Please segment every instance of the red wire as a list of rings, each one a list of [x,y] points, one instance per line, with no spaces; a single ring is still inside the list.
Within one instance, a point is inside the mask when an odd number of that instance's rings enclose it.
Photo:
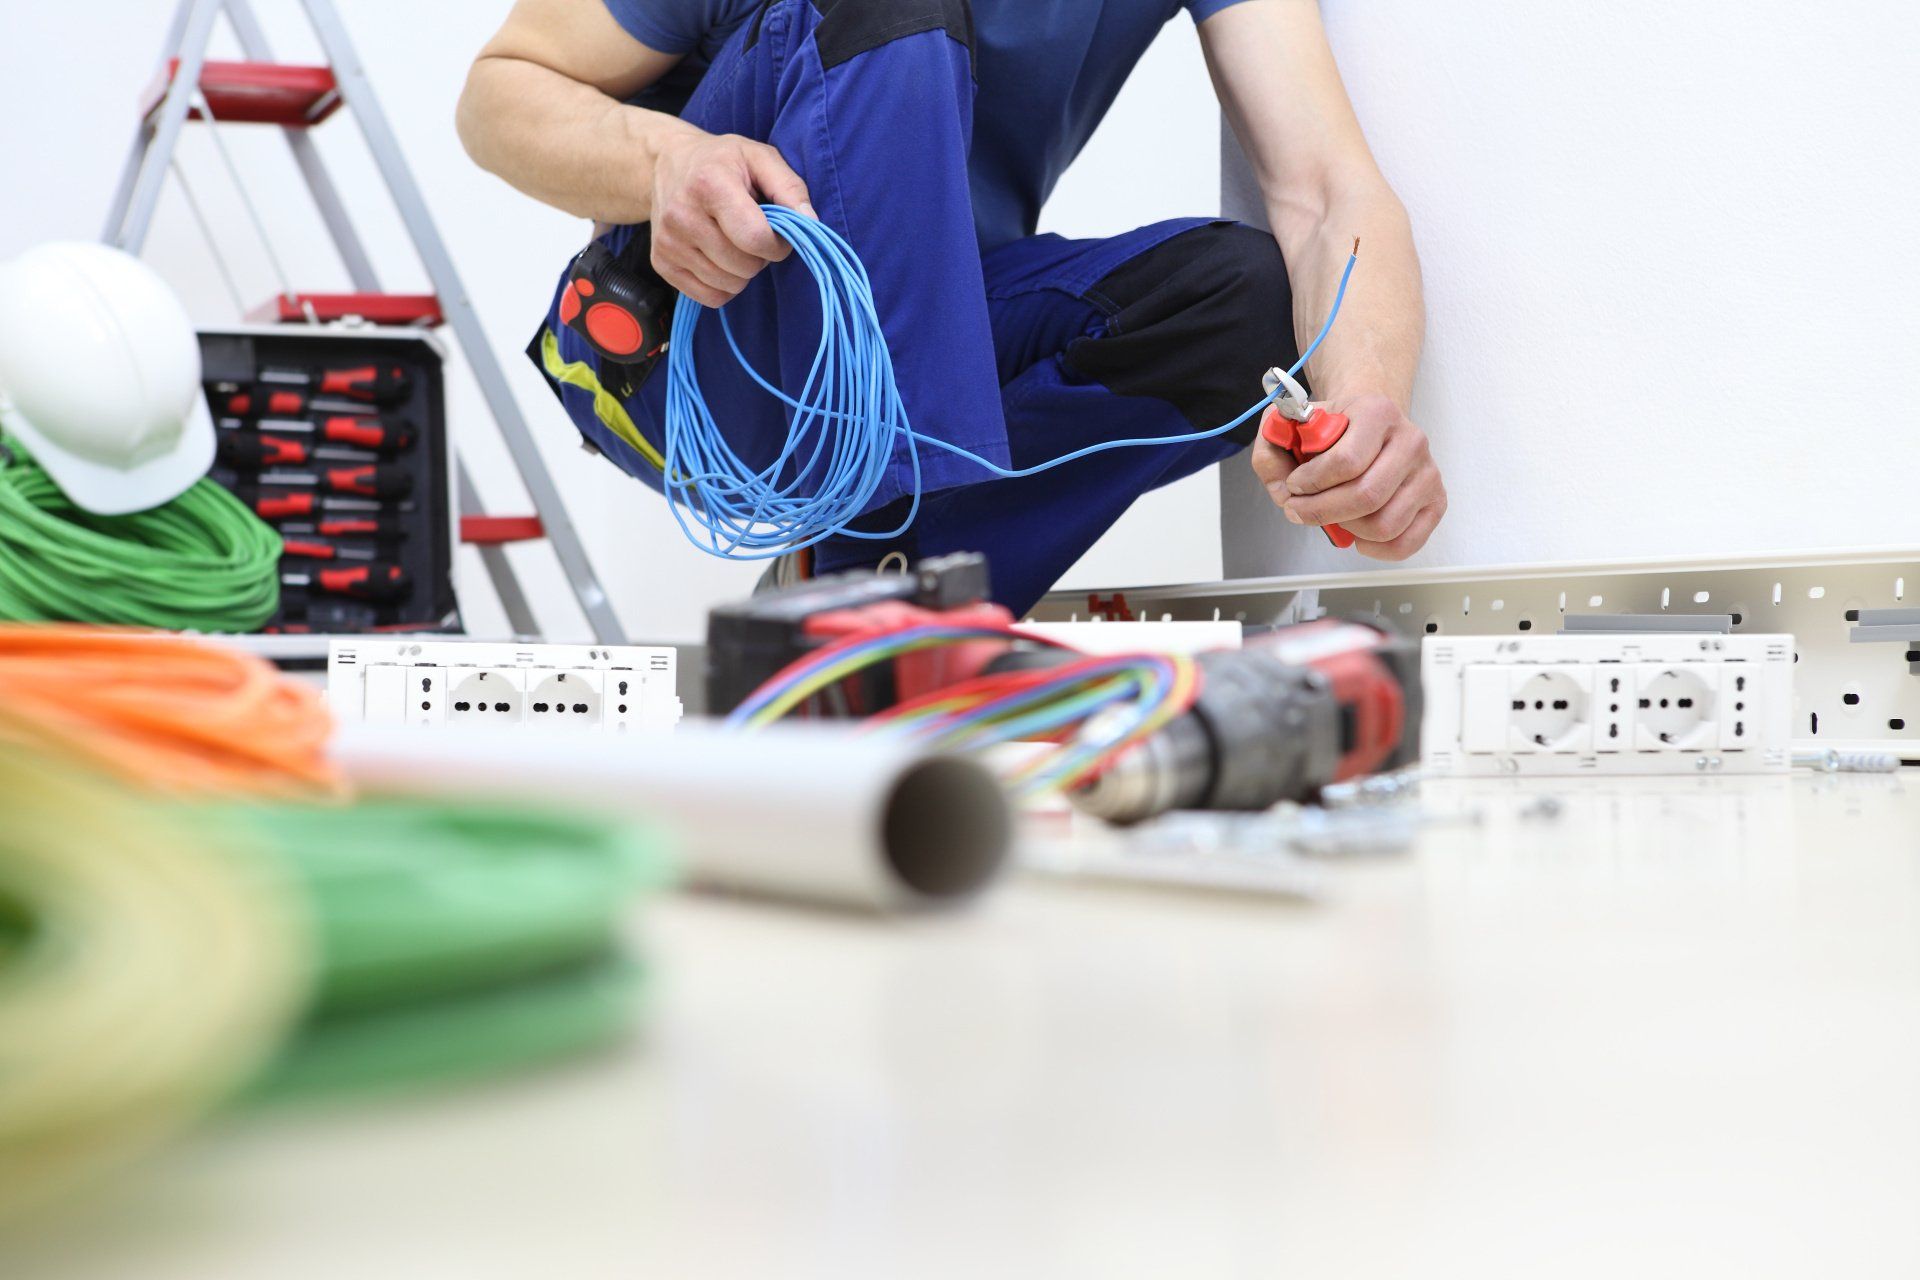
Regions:
[[[902,717],[928,705],[964,697],[971,697],[978,691],[989,696],[980,698],[981,702],[1026,691],[1033,687],[1054,681],[1069,682],[1090,668],[1112,660],[1110,655],[1091,655],[1062,666],[982,675],[926,693],[876,714],[873,719],[881,721]]]

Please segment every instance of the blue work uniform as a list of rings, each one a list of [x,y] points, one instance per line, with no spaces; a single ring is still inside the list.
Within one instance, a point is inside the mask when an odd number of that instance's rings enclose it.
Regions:
[[[1160,28],[1184,6],[1198,22],[1236,0],[864,0],[607,0],[610,11],[640,42],[683,59],[634,104],[674,112],[704,130],[768,141],[806,182],[815,212],[849,242],[866,267],[908,417],[915,429],[1007,466],[1026,467],[1110,438],[1177,435],[1222,425],[1259,398],[1261,371],[1296,356],[1286,270],[1270,235],[1214,218],[1173,219],[1103,240],[1032,234],[1040,207]],[[920,451],[922,506],[913,526],[893,542],[834,537],[813,549],[816,573],[872,564],[894,549],[914,558],[966,549],[988,554],[997,600],[1021,614],[1142,494],[1230,456],[1252,439],[1253,422],[1234,435],[1175,445],[1109,450],[1029,478],[997,479],[974,462],[937,449]],[[659,489],[666,377],[659,371],[632,387],[557,318],[565,272],[531,351],[584,436],[621,467]],[[735,339],[755,366],[787,387],[801,386],[819,340],[819,294],[797,257],[765,270],[726,310]],[[731,448],[757,466],[779,457],[787,410],[738,369],[717,325],[695,335],[703,392]],[[911,498],[913,479],[905,457],[896,457],[860,525],[891,529]],[[637,229],[609,230],[608,248],[621,253]],[[1140,157],[1140,180],[1151,181],[1152,157]]]

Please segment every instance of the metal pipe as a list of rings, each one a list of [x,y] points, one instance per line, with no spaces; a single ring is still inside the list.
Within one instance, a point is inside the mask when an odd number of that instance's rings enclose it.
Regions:
[[[700,887],[830,905],[887,911],[947,904],[968,898],[992,882],[1007,862],[1014,822],[1005,793],[991,773],[971,759],[934,755],[846,728],[783,726],[748,735],[690,723],[668,735],[607,737],[533,730],[434,728],[350,723],[340,726],[332,754],[363,792],[514,800],[593,808],[659,823],[674,840],[689,882]]]

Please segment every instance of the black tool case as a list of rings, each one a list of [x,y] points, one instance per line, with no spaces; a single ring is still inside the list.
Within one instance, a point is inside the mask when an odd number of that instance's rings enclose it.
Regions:
[[[203,385],[220,437],[260,431],[263,419],[271,432],[331,450],[345,448],[314,433],[274,432],[270,423],[291,417],[311,422],[344,415],[376,417],[409,430],[413,440],[403,451],[378,456],[377,465],[401,475],[409,492],[401,499],[329,494],[320,496],[377,504],[377,511],[336,510],[321,514],[270,519],[269,524],[315,524],[332,517],[382,516],[399,536],[355,536],[331,539],[287,533],[289,543],[334,541],[380,565],[398,564],[411,582],[403,598],[376,603],[283,586],[281,609],[261,630],[269,634],[354,633],[389,630],[456,633],[462,629],[452,580],[457,518],[450,496],[451,445],[447,435],[442,345],[425,329],[354,326],[262,326],[200,331]],[[270,394],[286,384],[262,382],[262,370],[331,370],[368,365],[404,371],[406,390],[393,404],[376,405],[309,389],[313,404],[296,416],[271,406]],[[260,483],[262,475],[285,477],[289,471],[313,473],[355,463],[330,459],[291,467],[240,466],[224,448],[211,477],[237,491],[273,494],[309,492],[313,489]],[[282,573],[318,578],[323,570],[351,567],[361,559],[333,561],[288,555],[281,560]],[[244,412],[233,412],[235,390],[250,396]]]

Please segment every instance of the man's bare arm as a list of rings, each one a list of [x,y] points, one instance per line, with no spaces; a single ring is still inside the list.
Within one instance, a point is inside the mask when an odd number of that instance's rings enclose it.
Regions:
[[[476,162],[536,199],[604,225],[654,223],[653,264],[671,284],[707,306],[717,306],[736,294],[758,270],[790,253],[756,206],[762,199],[811,212],[805,184],[770,145],[732,135],[711,135],[671,115],[630,106],[623,101],[663,76],[679,59],[635,40],[610,16],[601,0],[517,0],[505,24],[476,57],[455,116],[462,141]]]
[[[1339,445],[1296,469],[1289,457],[1261,441],[1255,446],[1254,467],[1291,520],[1308,524],[1341,523],[1356,535],[1358,550],[1377,558],[1400,559],[1420,548],[1446,509],[1445,491],[1421,430],[1406,416],[1425,329],[1419,266],[1406,213],[1372,157],[1330,52],[1315,0],[1245,0],[1206,19],[1198,28],[1220,100],[1251,165],[1293,283],[1296,334],[1309,342],[1330,309],[1342,267],[1356,237],[1362,240],[1361,260],[1338,324],[1308,370],[1314,394],[1350,416],[1353,423]]]

